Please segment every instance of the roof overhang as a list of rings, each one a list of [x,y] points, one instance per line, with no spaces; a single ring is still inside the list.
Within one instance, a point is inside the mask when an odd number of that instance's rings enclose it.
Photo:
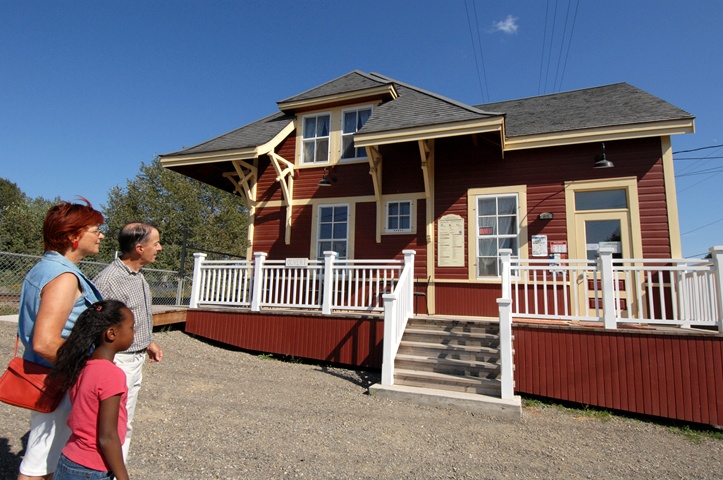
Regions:
[[[314,109],[350,103],[356,103],[376,99],[395,99],[399,96],[392,83],[375,87],[359,90],[301,100],[278,102],[277,104],[280,110],[284,112],[289,112]]]
[[[504,142],[504,117],[500,116],[469,121],[431,125],[394,130],[388,130],[380,132],[358,133],[354,136],[354,143],[356,147],[368,147],[395,143],[466,135],[493,132],[500,132],[501,141]]]
[[[286,126],[267,143],[254,147],[220,151],[204,152],[167,156],[160,155],[160,161],[163,166],[168,168],[211,163],[253,159],[266,154],[272,151],[286,138],[292,133],[295,127],[295,122],[291,121]]]
[[[554,132],[542,134],[510,137],[505,140],[504,150],[509,151],[586,143],[640,138],[692,133],[696,131],[693,117],[686,119],[672,120],[639,124],[614,126],[562,132]]]

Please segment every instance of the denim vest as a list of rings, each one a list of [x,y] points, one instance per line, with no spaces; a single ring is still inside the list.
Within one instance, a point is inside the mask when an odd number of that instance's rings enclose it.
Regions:
[[[56,251],[47,251],[39,262],[29,271],[22,285],[19,314],[18,331],[20,339],[25,347],[23,358],[44,365],[50,366],[51,364],[41,356],[34,352],[32,341],[35,323],[40,304],[42,289],[51,281],[63,273],[72,273],[77,277],[81,293],[64,325],[61,335],[64,339],[68,337],[79,315],[93,303],[102,299],[101,294],[92,283],[78,268],[75,264]]]

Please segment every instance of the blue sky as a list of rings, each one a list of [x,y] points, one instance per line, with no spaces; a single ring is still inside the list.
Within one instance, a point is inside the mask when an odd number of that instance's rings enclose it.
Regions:
[[[16,183],[30,197],[73,199],[80,194],[99,207],[107,202],[109,189],[134,177],[143,162],[150,163],[156,156],[199,143],[276,111],[276,102],[354,70],[377,72],[471,105],[628,81],[696,116],[696,134],[673,136],[674,152],[723,144],[723,27],[723,5],[719,1],[627,0],[528,0],[524,1],[462,0],[303,1],[295,0],[224,1],[220,0],[36,1],[0,0],[0,176]],[[704,159],[675,161],[684,256],[703,255],[711,245],[723,245],[723,158],[723,147],[675,155]]]

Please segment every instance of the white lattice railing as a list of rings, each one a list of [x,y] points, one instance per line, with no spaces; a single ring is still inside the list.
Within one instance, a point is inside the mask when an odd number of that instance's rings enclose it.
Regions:
[[[502,252],[502,297],[511,300],[511,314],[517,318],[600,321],[608,328],[613,328],[622,323],[640,323],[677,325],[682,327],[701,326],[717,326],[723,333],[723,316],[720,263],[723,259],[723,247],[713,247],[710,259],[613,259],[611,250],[601,249],[598,261],[555,259],[512,259],[509,251]]]
[[[311,260],[303,258],[289,258],[285,260],[268,260],[264,252],[256,252],[253,261],[232,260],[228,261],[208,261],[202,253],[195,253],[194,277],[190,307],[195,308],[201,305],[223,305],[246,306],[255,311],[265,308],[321,309],[323,313],[330,314],[332,310],[341,311],[384,311],[382,296],[395,288],[403,267],[403,260],[338,260],[336,252],[325,252],[324,260]]]

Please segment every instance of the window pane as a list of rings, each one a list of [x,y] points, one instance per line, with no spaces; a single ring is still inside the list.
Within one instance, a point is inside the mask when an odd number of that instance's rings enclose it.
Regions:
[[[320,225],[319,238],[322,239],[328,239],[332,238],[331,233],[332,235],[332,224],[328,223],[323,223]]]
[[[388,229],[392,230],[400,228],[399,227],[399,218],[397,217],[389,217],[388,220]]]
[[[350,136],[343,136],[342,139],[342,158],[355,158],[356,154],[356,150],[354,147],[353,138]]]
[[[499,235],[513,235],[517,233],[516,224],[516,217],[499,217]]]
[[[325,137],[329,136],[330,118],[327,114],[326,116],[317,117],[317,122],[316,137]]]
[[[317,140],[317,151],[316,162],[328,162],[328,155],[329,143],[328,139]]]
[[[480,230],[479,235],[493,235],[497,234],[496,229],[496,217],[482,217],[478,219],[478,223]]]
[[[503,215],[508,215],[516,213],[516,197],[499,197],[498,209],[499,208],[498,214]]]
[[[357,130],[361,129],[371,115],[371,109],[367,109],[363,110],[358,111],[358,117]]]
[[[399,228],[407,230],[411,228],[410,219],[408,216],[404,216],[399,219],[400,224]]]
[[[399,213],[399,203],[395,202],[390,202],[389,205],[389,215],[398,215]]]
[[[494,215],[497,213],[496,208],[496,198],[482,198],[478,200],[478,215]]]
[[[501,238],[499,244],[499,248],[502,249],[510,249],[512,250],[512,254],[513,256],[517,255],[517,243],[515,238]]]
[[[399,205],[400,209],[400,213],[403,215],[409,215],[411,206],[409,202],[401,202]]]
[[[321,207],[319,213],[321,222],[331,222],[333,217],[333,207]]]
[[[304,162],[314,162],[315,143],[312,139],[312,141],[308,141],[304,142]]]
[[[618,190],[584,191],[575,192],[575,206],[576,210],[588,210],[611,209],[622,209],[628,207],[627,201],[626,190],[620,189]]]
[[[333,238],[336,239],[345,239],[346,237],[346,223],[335,223],[333,229]]]
[[[340,258],[346,258],[347,256],[347,245],[346,241],[340,242],[342,241],[338,241],[334,242],[332,247],[334,251],[338,252]]]
[[[335,207],[334,210],[334,221],[337,222],[346,222],[347,218],[347,207]]]
[[[304,121],[304,129],[303,138],[314,138],[316,129],[316,118],[306,118]]]
[[[478,276],[497,276],[497,257],[483,257],[478,259]]]
[[[484,256],[497,255],[497,240],[493,238],[494,239],[479,239],[479,255]]]
[[[321,242],[319,242],[319,257],[323,256],[323,252],[326,251],[330,251],[331,249],[331,242],[325,241]]]
[[[356,112],[345,112],[344,114],[343,129],[343,133],[352,133],[356,132]]]

